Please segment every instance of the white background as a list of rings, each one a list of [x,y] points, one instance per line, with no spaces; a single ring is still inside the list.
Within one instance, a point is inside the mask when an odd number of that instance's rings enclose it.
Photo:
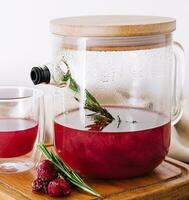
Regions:
[[[182,43],[185,49],[186,55],[186,60],[189,60],[189,0],[0,0],[0,85],[32,85],[29,76],[30,68],[35,65],[42,64],[51,59],[51,51],[52,37],[49,31],[49,20],[55,18],[67,16],[82,15],[109,14],[132,14],[155,15],[169,16],[177,19],[177,30],[174,35],[175,39]],[[189,96],[189,89],[186,88],[189,83],[188,75],[189,70],[186,70],[185,95]]]

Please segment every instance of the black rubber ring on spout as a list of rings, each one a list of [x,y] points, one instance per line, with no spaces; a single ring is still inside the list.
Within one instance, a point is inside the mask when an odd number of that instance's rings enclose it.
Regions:
[[[50,72],[49,70],[46,66],[42,68],[40,67],[33,67],[31,70],[30,75],[32,82],[36,85],[42,83],[49,83],[50,81]]]

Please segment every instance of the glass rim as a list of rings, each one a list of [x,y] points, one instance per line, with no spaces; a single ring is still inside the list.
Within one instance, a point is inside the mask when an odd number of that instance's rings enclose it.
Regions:
[[[18,86],[0,86],[0,102],[7,102],[24,100],[32,98],[39,98],[44,96],[44,92],[42,90],[33,88],[32,87]],[[15,94],[8,94],[8,90],[16,91],[15,92]],[[1,94],[1,93],[4,89],[4,94]]]

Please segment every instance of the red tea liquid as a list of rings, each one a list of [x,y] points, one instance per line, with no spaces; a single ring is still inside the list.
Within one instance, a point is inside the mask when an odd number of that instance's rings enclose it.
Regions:
[[[16,157],[24,155],[28,153],[33,149],[34,143],[36,139],[38,129],[38,125],[35,121],[26,119],[22,119],[10,118],[8,119],[0,119],[0,158],[9,158]]]
[[[102,132],[94,131],[89,131],[85,129],[85,126],[91,123],[86,119],[85,124],[81,118],[79,111],[77,110],[60,115],[55,118],[55,144],[56,150],[59,156],[74,169],[79,171],[83,176],[91,178],[124,178],[138,176],[150,172],[162,162],[168,152],[170,141],[170,123],[169,119],[160,113],[147,111],[142,109],[117,107],[107,107],[108,111],[114,116],[119,115],[122,121],[118,128],[117,120],[107,126]]]

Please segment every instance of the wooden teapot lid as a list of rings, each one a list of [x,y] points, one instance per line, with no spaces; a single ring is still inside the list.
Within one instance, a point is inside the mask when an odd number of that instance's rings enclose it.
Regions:
[[[176,29],[176,19],[167,17],[149,16],[115,15],[111,15],[109,16],[89,16],[73,17],[61,18],[52,20],[50,24],[52,33],[63,36],[72,36],[95,37],[123,37],[138,36],[157,35],[164,34],[172,32]]]

